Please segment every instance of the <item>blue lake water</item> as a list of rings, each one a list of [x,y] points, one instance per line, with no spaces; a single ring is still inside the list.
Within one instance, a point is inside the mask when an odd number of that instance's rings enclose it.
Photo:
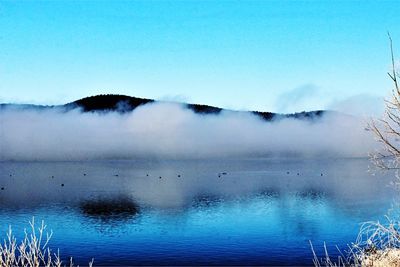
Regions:
[[[67,162],[0,162],[0,187],[5,187],[0,192],[0,235],[3,239],[10,224],[18,237],[22,236],[24,228],[29,227],[28,222],[34,216],[36,221],[44,220],[53,233],[50,245],[53,249],[59,249],[64,260],[71,256],[76,264],[85,265],[93,258],[96,265],[312,265],[312,255],[308,241],[312,241],[317,253],[323,255],[322,246],[325,241],[332,257],[338,256],[336,246],[342,249],[355,240],[361,223],[365,221],[382,219],[391,207],[396,194],[389,186],[394,173],[378,173],[374,176],[367,172],[369,161],[365,159],[286,160],[270,159],[242,159],[238,160],[186,160],[182,161],[138,160]]]

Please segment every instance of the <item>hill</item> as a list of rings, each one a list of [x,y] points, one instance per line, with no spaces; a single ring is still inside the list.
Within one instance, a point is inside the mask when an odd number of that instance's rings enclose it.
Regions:
[[[160,102],[152,99],[140,98],[123,95],[111,94],[103,94],[84,98],[62,105],[51,106],[24,104],[0,104],[0,109],[6,108],[25,109],[40,109],[40,110],[56,108],[62,108],[68,111],[74,109],[79,108],[84,112],[108,112],[113,111],[123,113],[132,111],[139,106],[144,105],[149,103]],[[267,121],[270,121],[274,119],[291,118],[302,119],[314,119],[322,117],[327,111],[319,110],[315,111],[303,112],[288,114],[282,114],[269,112],[253,111],[235,111],[238,112],[250,112],[258,116]],[[197,114],[210,115],[216,115],[225,109],[207,105],[197,104],[179,103]]]

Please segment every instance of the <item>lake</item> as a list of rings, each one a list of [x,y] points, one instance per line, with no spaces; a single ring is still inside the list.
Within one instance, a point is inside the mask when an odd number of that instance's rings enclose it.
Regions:
[[[23,229],[29,227],[28,221],[35,217],[36,222],[43,220],[54,233],[49,246],[55,251],[58,247],[64,261],[72,255],[75,263],[85,266],[94,257],[94,265],[289,265],[312,265],[312,256],[309,241],[313,243],[317,253],[323,256],[323,242],[327,243],[331,256],[338,256],[336,246],[342,249],[355,240],[361,223],[370,220],[381,220],[394,203],[396,194],[389,185],[394,173],[378,173],[374,176],[367,172],[370,162],[366,159],[250,159],[198,160],[151,160],[88,161],[72,162],[0,162],[0,222],[2,240],[10,224],[18,237],[23,236]]]

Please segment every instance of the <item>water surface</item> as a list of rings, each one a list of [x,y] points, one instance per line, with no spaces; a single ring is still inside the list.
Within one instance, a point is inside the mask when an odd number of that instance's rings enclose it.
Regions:
[[[310,265],[312,256],[309,241],[313,242],[317,252],[322,254],[322,242],[326,241],[332,256],[338,255],[335,245],[344,250],[356,237],[361,222],[382,219],[392,205],[395,194],[388,185],[393,175],[380,173],[374,176],[367,172],[369,161],[364,159],[299,160],[243,159],[239,160],[205,160],[165,161],[153,160],[62,162],[0,162],[0,171],[0,229],[2,238],[10,224],[19,237],[32,217],[37,221],[43,220],[54,233],[49,246],[59,248],[64,260],[73,255],[76,263],[84,265],[94,257],[96,265],[285,265]]]

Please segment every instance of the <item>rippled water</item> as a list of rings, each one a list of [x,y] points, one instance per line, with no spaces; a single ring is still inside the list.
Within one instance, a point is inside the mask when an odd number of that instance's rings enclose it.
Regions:
[[[145,264],[184,265],[192,264],[213,265],[310,265],[312,256],[309,241],[313,242],[317,252],[322,254],[322,242],[326,241],[332,256],[338,255],[335,246],[344,249],[355,239],[361,222],[383,218],[393,203],[394,193],[388,185],[393,175],[379,173],[373,176],[367,172],[369,161],[362,159],[318,160],[291,160],[245,159],[239,160],[166,161],[151,160],[121,161],[55,162],[0,162],[0,171],[0,225],[2,238],[10,224],[18,236],[22,236],[23,228],[28,226],[28,221],[34,216],[36,221],[43,220],[54,233],[49,246],[60,249],[60,254],[66,259],[72,255],[77,263],[84,265],[94,257],[96,265],[141,265]]]

